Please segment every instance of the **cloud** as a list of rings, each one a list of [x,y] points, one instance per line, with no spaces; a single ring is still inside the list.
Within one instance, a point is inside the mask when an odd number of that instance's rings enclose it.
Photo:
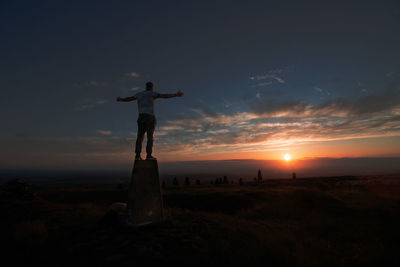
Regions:
[[[258,83],[252,86],[255,87],[260,87],[267,86],[273,84],[273,82],[271,81],[267,81],[269,82],[264,82]]]
[[[257,75],[253,75],[248,78],[253,81],[266,80],[270,80],[262,83],[258,83],[257,85],[254,86],[264,86],[271,85],[273,81],[275,81],[279,83],[285,83],[285,81],[281,76],[281,74],[285,71],[282,69],[274,69],[276,70],[271,70],[266,73],[267,74]]]
[[[193,153],[205,153],[221,151],[233,151],[237,153],[241,151],[279,150],[292,145],[300,145],[315,142],[394,136],[400,136],[400,77],[397,81],[392,79],[386,87],[373,93],[349,98],[334,98],[318,104],[296,99],[289,100],[263,99],[259,93],[249,107],[249,111],[244,111],[233,113],[223,113],[199,107],[192,108],[192,113],[181,119],[168,121],[159,129],[163,132],[158,141],[162,151],[169,151],[177,148],[189,150]]]
[[[285,83],[285,82],[282,78],[275,76],[276,77],[272,77],[278,82],[281,83]]]
[[[26,138],[0,134],[0,168],[46,168],[63,170],[67,169],[104,170],[118,170],[129,175],[135,138],[103,137],[50,137],[34,135]],[[285,149],[284,145],[280,145],[267,133],[249,138],[249,142],[259,142],[258,137],[262,140],[269,140],[267,145],[259,145],[235,146],[235,139],[240,140],[240,135],[232,133],[232,145],[225,144],[223,140],[214,139],[210,140],[213,144],[202,141],[204,146],[195,147],[191,144],[160,144],[160,140],[156,140],[155,148],[158,156],[165,152],[173,154],[176,161],[176,156],[184,153],[197,155],[201,153],[214,156],[222,150],[235,152],[240,151],[255,151],[260,148],[264,151]],[[223,161],[191,162],[166,163],[163,159],[160,163],[161,172],[175,175],[179,173],[187,175],[189,173],[219,172],[225,175],[228,170],[232,175],[247,174],[260,166],[267,168],[280,168],[276,161],[252,162],[248,160],[242,161],[235,160]],[[352,164],[343,164],[350,159],[335,159],[319,158],[318,163],[312,164],[312,170],[319,166],[314,175],[321,175],[321,166],[332,166],[332,161],[341,161],[334,165],[337,170],[346,174],[346,166],[356,166],[355,171],[364,170],[367,165],[367,170],[371,169],[369,163],[379,166],[378,171],[390,172],[398,171],[398,158],[390,158],[390,164],[385,164],[382,160],[378,161],[370,159],[361,160],[351,158]],[[229,132],[223,131],[214,134],[221,139],[224,134]],[[304,167],[300,167],[299,172],[305,174]],[[275,177],[275,173],[271,171],[266,172]],[[239,170],[246,166],[242,174]],[[288,169],[284,169],[286,176]],[[195,161],[200,159],[194,157]],[[168,169],[167,164],[171,164]]]
[[[112,134],[112,131],[106,130],[97,130],[96,133],[99,133],[97,134],[108,136]]]
[[[264,94],[258,94],[254,97],[255,91],[248,108],[244,110],[226,109],[219,111],[204,104],[189,107],[188,111],[175,120],[160,121],[155,133],[158,152],[163,153],[178,151],[182,154],[194,155],[207,153],[234,152],[281,150],[293,145],[301,145],[318,142],[392,136],[400,136],[400,78],[393,74],[387,87],[368,94],[360,94],[356,97],[343,98],[333,98],[317,104],[299,99],[286,99],[282,101],[276,96],[264,99]],[[325,92],[322,88],[315,86]]]
[[[228,108],[234,105],[235,103],[231,101],[224,98],[222,99],[224,107],[227,108]]]
[[[102,99],[101,100],[97,100],[93,102],[81,105],[77,107],[73,108],[73,112],[74,111],[76,112],[85,110],[94,108],[94,107],[105,104],[109,101],[108,100]]]
[[[107,85],[107,83],[105,82],[92,80],[90,81],[89,81],[81,83],[77,83],[73,85],[73,86],[77,88],[84,89],[99,87],[103,87]]]
[[[82,105],[78,107],[73,108],[73,111],[82,111],[88,109],[94,108],[96,105],[94,104],[86,104]]]
[[[251,109],[254,113],[272,117],[284,117],[307,118],[325,116],[343,117],[377,113],[393,109],[400,104],[400,90],[388,88],[365,96],[353,99],[337,98],[328,100],[318,105],[313,105],[307,102],[299,100],[291,100],[279,101],[272,99],[264,100],[258,100],[251,105]]]
[[[389,85],[380,90],[354,98],[333,98],[318,104],[298,99],[264,99],[264,92],[256,97],[252,91],[252,101],[247,109],[224,109],[220,110],[209,107],[203,103],[197,106],[191,106],[182,116],[175,120],[160,121],[155,133],[156,143],[156,152],[164,155],[169,153],[183,155],[212,155],[225,152],[231,153],[251,153],[257,151],[283,150],[294,145],[307,145],[317,142],[379,137],[400,136],[400,78],[394,74],[390,77]],[[1,140],[3,157],[7,159],[7,154],[14,155],[15,162],[20,161],[16,151],[27,159],[33,155],[43,160],[50,159],[59,160],[61,166],[65,158],[72,161],[76,158],[85,159],[79,162],[93,162],[98,159],[111,160],[122,160],[131,156],[132,150],[136,133],[132,133],[131,139],[116,138],[110,130],[98,129],[95,137],[74,137],[56,138],[36,136],[14,136]],[[84,109],[108,103],[101,99],[85,105]]]
[[[392,109],[400,104],[400,90],[387,89],[352,100],[341,98],[330,100],[326,102],[319,106],[315,109],[316,113],[328,113],[340,112],[347,115],[356,115],[371,114],[388,110]]]
[[[400,136],[400,102],[391,108],[387,108],[373,113],[349,113],[347,108],[356,105],[361,101],[345,99],[343,105],[326,105],[330,108],[315,107],[309,103],[297,100],[283,102],[279,102],[269,110],[263,110],[263,112],[245,111],[230,113],[223,109],[225,113],[194,107],[180,119],[174,120],[162,121],[156,130],[155,135],[156,141],[155,152],[160,155],[175,155],[178,151],[180,156],[189,155],[194,158],[206,155],[216,156],[220,153],[254,153],[258,151],[280,151],[294,146],[309,145],[315,142],[322,142],[366,138]],[[132,133],[131,138],[121,138],[113,136],[111,131],[100,129],[95,132],[102,136],[94,137],[45,137],[34,135],[13,136],[1,138],[2,152],[0,156],[8,167],[21,161],[21,157],[31,164],[39,164],[43,162],[63,167],[66,162],[71,162],[71,166],[95,166],[102,162],[120,164],[128,161],[132,154],[136,133]],[[338,116],[342,111],[346,116]],[[318,117],[316,112],[321,112]]]
[[[183,128],[183,126],[177,125],[168,125],[166,126],[161,126],[160,129],[162,131],[179,130],[182,130]]]
[[[132,73],[128,73],[127,75],[134,78],[140,78],[141,76],[142,75],[137,72],[130,72]]]
[[[188,146],[194,152],[227,151],[232,150],[236,152],[250,150],[269,150],[280,149],[295,144],[305,144],[310,142],[342,140],[364,138],[400,135],[400,116],[389,116],[381,114],[372,117],[368,116],[356,119],[352,118],[344,118],[334,119],[330,117],[320,118],[301,118],[289,120],[282,118],[276,118],[272,121],[268,118],[250,113],[239,113],[230,115],[219,114],[211,118],[206,115],[196,119],[190,118],[167,122],[167,126],[160,129],[163,133],[158,142],[162,151],[169,151],[177,147]]]

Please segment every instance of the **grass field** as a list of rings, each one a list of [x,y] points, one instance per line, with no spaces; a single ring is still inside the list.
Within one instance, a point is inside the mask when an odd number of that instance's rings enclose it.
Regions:
[[[138,228],[130,228],[105,222],[103,218],[112,203],[120,201],[126,202],[128,192],[108,186],[92,188],[37,187],[38,194],[31,200],[1,197],[1,228],[3,260],[9,260],[11,265],[70,266],[76,265],[115,266],[183,265],[203,266],[400,266],[400,175],[387,176],[310,178],[293,180],[267,180],[260,184],[199,186],[195,185],[170,187],[164,190],[164,202],[168,220],[162,223]]]

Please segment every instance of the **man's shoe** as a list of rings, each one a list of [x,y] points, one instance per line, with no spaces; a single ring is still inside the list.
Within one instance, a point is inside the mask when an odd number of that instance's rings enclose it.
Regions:
[[[146,158],[146,160],[156,160],[158,159],[154,157],[151,155],[147,155]]]
[[[140,155],[136,155],[135,158],[135,160],[142,160],[141,156]]]

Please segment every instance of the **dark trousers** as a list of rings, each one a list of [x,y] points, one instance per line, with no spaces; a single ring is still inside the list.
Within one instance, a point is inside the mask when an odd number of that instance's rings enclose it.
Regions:
[[[152,155],[153,139],[153,135],[155,128],[156,124],[156,120],[155,116],[148,114],[139,114],[139,117],[137,121],[138,125],[137,137],[136,144],[135,152],[136,154],[140,154],[142,149],[142,144],[145,133],[147,133],[147,140],[146,151],[148,155]]]

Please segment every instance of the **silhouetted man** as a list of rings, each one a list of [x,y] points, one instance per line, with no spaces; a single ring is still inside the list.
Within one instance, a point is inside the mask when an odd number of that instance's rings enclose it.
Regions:
[[[136,141],[135,154],[136,152],[135,160],[142,160],[141,156],[142,144],[145,132],[147,133],[146,158],[148,160],[156,160],[156,158],[152,156],[153,138],[153,134],[155,129],[156,123],[156,119],[154,115],[154,103],[155,99],[159,98],[163,98],[182,97],[183,93],[180,91],[174,94],[161,94],[154,91],[154,86],[152,82],[146,82],[146,90],[139,92],[131,97],[122,98],[118,97],[116,101],[129,102],[134,100],[138,100],[138,106],[139,116],[137,121],[138,125],[137,139]]]

